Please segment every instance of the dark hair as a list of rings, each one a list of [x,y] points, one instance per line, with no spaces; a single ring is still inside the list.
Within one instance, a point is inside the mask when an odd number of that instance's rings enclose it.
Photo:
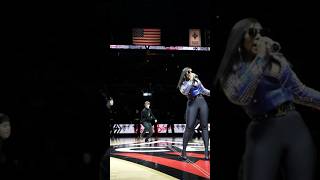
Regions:
[[[239,61],[241,51],[240,53],[238,49],[242,47],[243,37],[246,32],[252,24],[259,23],[256,19],[252,18],[247,18],[239,21],[232,28],[228,38],[226,48],[222,59],[215,78],[214,84],[217,85],[218,81],[221,82],[228,76],[232,69],[232,65],[237,61]]]
[[[184,80],[185,81],[186,80],[186,76],[185,76],[188,70],[192,68],[189,67],[185,67],[182,71],[177,85],[177,87],[179,90]]]
[[[9,122],[10,120],[10,119],[6,114],[0,113],[0,124],[4,122]]]

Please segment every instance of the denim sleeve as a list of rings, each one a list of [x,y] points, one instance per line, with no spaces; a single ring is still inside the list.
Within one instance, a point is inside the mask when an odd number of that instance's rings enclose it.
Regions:
[[[193,84],[192,83],[194,82],[190,81],[184,81],[180,88],[180,92],[184,95],[188,95],[191,88],[192,88]]]
[[[285,72],[287,74],[286,76],[285,83],[284,83],[286,87],[287,88],[293,93],[294,97],[294,102],[300,104],[316,108],[320,108],[320,92],[308,87],[302,83],[292,69],[288,66]]]
[[[201,93],[202,94],[208,96],[210,96],[210,90],[206,89],[200,81]]]
[[[263,75],[264,69],[266,68],[268,61],[268,59],[261,57],[256,57],[256,59],[246,66],[243,64],[238,68],[230,73],[230,74],[227,78],[222,85],[223,90],[225,94],[232,103],[239,105],[248,105],[251,101],[257,87]]]

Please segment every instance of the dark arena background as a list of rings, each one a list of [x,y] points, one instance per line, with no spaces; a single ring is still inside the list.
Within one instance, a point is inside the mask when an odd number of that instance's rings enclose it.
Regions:
[[[110,126],[111,130],[110,145],[110,159],[106,160],[110,163],[110,179],[210,179],[210,160],[204,160],[204,150],[200,127],[196,126],[194,136],[187,149],[188,160],[184,161],[180,156],[182,148],[182,137],[185,127],[185,111],[187,98],[180,93],[177,86],[181,71],[185,67],[191,67],[198,75],[206,88],[212,89],[214,73],[212,65],[212,58],[210,32],[212,24],[210,13],[210,1],[205,1],[194,3],[184,3],[177,1],[159,1],[155,2],[149,1],[115,1],[111,3],[110,20],[110,57],[113,62],[106,72],[107,79],[105,84],[107,84],[105,91],[109,98],[113,99],[114,103],[110,110],[111,117]],[[143,125],[139,130],[141,111],[146,100],[150,101],[152,111],[158,121],[154,129],[155,133],[151,138],[151,143],[138,138],[142,131]],[[161,30],[161,41],[156,48],[151,46],[154,41],[145,40],[142,49],[129,49],[138,47],[139,41],[135,42],[135,28],[145,28],[145,35],[148,36],[148,28]],[[189,43],[189,29],[196,29],[200,30],[201,47],[191,47]],[[210,108],[212,107],[211,99],[207,97],[207,102]],[[128,166],[128,171],[123,171],[124,166]],[[116,45],[132,45],[122,47]],[[210,116],[208,121],[213,122]],[[152,34],[156,34],[154,29]]]
[[[234,23],[243,18],[255,16],[269,32],[269,36],[281,44],[281,50],[293,66],[294,70],[302,82],[309,87],[320,90],[318,54],[319,44],[318,10],[316,5],[307,3],[281,4],[277,2],[243,2],[231,3],[223,1],[141,0],[112,0],[108,1],[76,2],[6,2],[2,7],[5,19],[3,23],[3,41],[4,46],[0,65],[1,69],[0,113],[6,113],[10,118],[12,136],[0,144],[0,162],[7,162],[6,166],[0,166],[0,179],[100,179],[212,179],[217,180],[242,179],[241,165],[245,144],[245,134],[249,119],[241,108],[230,103],[219,87],[214,86],[213,82],[225,48],[228,35]],[[182,138],[185,127],[185,114],[187,98],[180,93],[176,87],[183,67],[191,67],[206,88],[211,90],[211,97],[205,97],[209,107],[209,142],[210,156],[209,160],[205,160],[201,126],[197,124],[187,149],[188,160],[181,160]],[[297,105],[313,137],[318,152],[316,180],[320,178],[320,111],[303,106]],[[140,123],[140,114],[146,100],[152,102],[150,107],[158,122],[153,127],[155,132],[148,143],[139,137],[144,128]],[[139,45],[139,40],[134,43],[134,36],[141,36],[142,29],[160,32],[160,37],[148,45]],[[199,46],[191,44],[192,38],[202,41]],[[2,161],[2,151],[6,159]]]

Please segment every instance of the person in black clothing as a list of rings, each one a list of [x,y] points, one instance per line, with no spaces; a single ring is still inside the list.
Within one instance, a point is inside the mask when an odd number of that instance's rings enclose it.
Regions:
[[[6,139],[9,138],[9,137],[11,133],[11,128],[10,121],[8,116],[2,113],[0,113],[0,142],[2,142]]]
[[[140,115],[139,115],[140,113],[138,109],[136,109],[135,117],[133,121],[134,127],[134,132],[137,133],[137,137],[140,137],[141,132],[140,131],[141,127],[140,120]]]
[[[144,105],[145,107],[141,112],[141,123],[143,124],[144,128],[144,130],[140,137],[141,138],[143,138],[144,134],[148,131],[149,133],[145,140],[145,142],[149,142],[149,138],[152,136],[153,132],[152,127],[152,123],[155,122],[156,124],[157,120],[153,114],[150,108],[150,103],[149,101],[145,101]]]
[[[11,135],[11,127],[10,120],[8,116],[2,113],[0,113],[0,179],[9,179],[7,180],[20,178],[21,173],[18,168],[18,160],[13,158],[15,158],[12,153],[13,148],[9,141],[7,141],[8,139]]]
[[[11,132],[11,128],[9,118],[7,115],[0,113],[0,164],[2,168],[6,162],[6,157],[3,151],[3,145],[5,140],[10,137]]]
[[[166,134],[168,134],[169,130],[170,128],[173,135],[174,133],[174,118],[175,120],[173,113],[172,115],[169,111],[167,114],[168,115],[167,118],[168,118],[167,123]]]

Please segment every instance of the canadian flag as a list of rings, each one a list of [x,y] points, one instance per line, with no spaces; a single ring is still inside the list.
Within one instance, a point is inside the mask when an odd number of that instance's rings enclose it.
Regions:
[[[201,44],[201,33],[200,29],[189,29],[189,46],[199,46],[200,48]]]

